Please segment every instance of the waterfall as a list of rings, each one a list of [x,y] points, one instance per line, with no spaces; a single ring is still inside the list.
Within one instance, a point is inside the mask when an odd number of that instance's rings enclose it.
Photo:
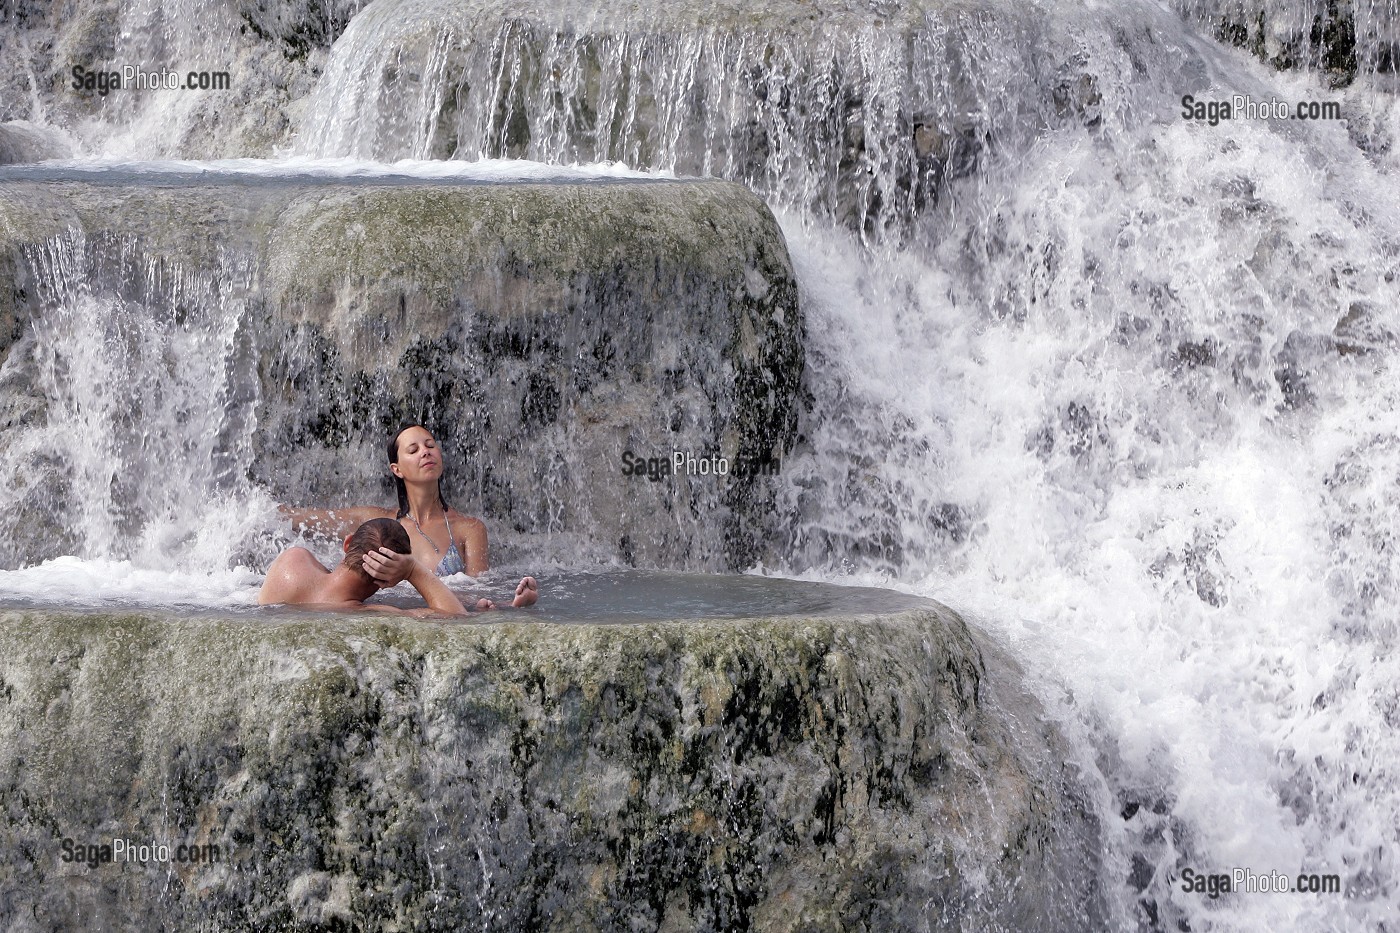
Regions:
[[[1182,870],[1334,871],[1345,875],[1355,924],[1382,915],[1393,881],[1394,745],[1382,710],[1394,708],[1391,627],[1394,523],[1374,497],[1400,474],[1392,434],[1396,213],[1384,147],[1348,137],[1348,128],[1391,126],[1385,92],[1353,88],[1343,123],[1251,122],[1212,127],[1183,119],[1180,98],[1334,99],[1312,81],[1251,66],[1146,3],[1086,11],[1073,4],[875,9],[753,27],[719,7],[706,16],[689,7],[619,23],[531,15],[486,17],[481,6],[406,3],[371,8],[345,32],[294,145],[307,155],[604,160],[743,180],[781,209],[809,321],[806,447],[785,472],[786,569],[900,581],[981,613],[983,624],[1057,672],[1066,720],[1081,721],[1118,800],[1112,825],[1143,923],[1253,927],[1335,917],[1339,902],[1244,898],[1223,907],[1179,890]]]
[[[726,178],[756,190],[778,215],[793,259],[806,326],[805,409],[775,491],[771,571],[912,589],[964,610],[1017,655],[1088,768],[1103,775],[1107,870],[1126,888],[1126,920],[1150,929],[1371,929],[1395,920],[1399,740],[1395,489],[1400,480],[1395,352],[1400,199],[1395,180],[1394,3],[1008,2],[769,4],[684,3],[615,12],[452,0],[382,0],[343,8],[315,28],[239,32],[240,97],[212,118],[226,139],[198,121],[214,104],[198,95],[77,103],[56,93],[0,117],[61,125],[88,155],[221,156],[290,154],[295,160],[522,159],[558,164],[622,161],[633,169]],[[74,375],[138,386],[142,375],[60,357],[34,334],[9,352],[45,362],[48,423],[92,437],[93,460],[69,477],[72,508],[116,541],[124,522],[148,529],[164,505],[134,493],[117,512],[100,490],[121,487],[121,465],[170,441],[87,427],[136,402],[115,393],[95,412],[65,402]],[[161,384],[186,387],[148,404],[221,410],[215,436],[201,436],[189,496],[209,500],[247,462],[248,392],[227,369],[206,381],[162,361]],[[179,356],[182,339],[241,354],[237,283],[190,277],[192,322],[140,337],[151,353]],[[1238,895],[1217,900],[1181,888],[1182,871],[1227,872],[1339,873],[1346,896]],[[121,306],[58,284],[85,252],[68,240],[52,256],[33,257],[66,328],[123,341]],[[1225,102],[1237,94],[1257,101],[1336,102],[1343,120],[1194,120],[1183,115],[1182,97]],[[124,553],[101,539],[79,542],[69,529],[53,553]],[[9,454],[47,470],[41,432]],[[221,570],[233,552],[202,558]],[[286,35],[306,35],[297,59]],[[22,490],[6,504],[27,515]]]
[[[1322,72],[1333,85],[1347,84],[1358,74],[1377,72],[1394,75],[1397,64],[1396,54],[1400,37],[1400,7],[1390,0],[1348,0],[1342,3],[1319,0],[1291,3],[1250,0],[1223,3],[1218,0],[1175,0],[1173,7],[1210,29],[1221,41],[1242,47],[1282,69],[1300,68]]]
[[[2,564],[13,567],[66,554],[203,570],[228,567],[237,555],[228,524],[268,499],[247,485],[259,392],[255,378],[257,351],[247,328],[248,269],[235,263],[213,273],[172,267],[142,254],[128,243],[94,244],[77,232],[52,239],[29,256],[39,312],[27,334],[9,350],[4,376],[8,404],[31,406],[9,431],[3,506],[27,533],[5,537]]]

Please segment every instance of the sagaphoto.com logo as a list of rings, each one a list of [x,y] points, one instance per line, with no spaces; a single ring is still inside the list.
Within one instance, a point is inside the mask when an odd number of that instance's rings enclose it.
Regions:
[[[73,64],[69,71],[71,77],[70,88],[80,94],[105,96],[114,91],[158,91],[165,90],[188,91],[229,90],[232,86],[230,73],[226,71],[149,69],[144,66],[123,65],[119,66],[103,64],[95,68],[82,64]]]
[[[151,841],[135,841],[122,837],[110,837],[93,841],[84,841],[66,837],[61,840],[59,859],[66,864],[77,864],[93,870],[108,864],[218,864],[224,861],[224,849],[216,843],[170,845],[166,843]]]
[[[1181,97],[1181,115],[1183,120],[1216,126],[1226,121],[1259,120],[1333,121],[1343,119],[1341,104],[1335,101],[1305,101],[1290,103],[1274,98],[1256,99],[1248,95],[1235,94],[1227,99],[1204,99],[1188,94]]]
[[[777,475],[782,469],[781,459],[765,456],[728,458],[717,455],[698,455],[693,452],[672,449],[669,456],[640,456],[629,450],[622,452],[621,471],[624,476],[636,479],[645,479],[656,482],[673,477],[685,476],[746,478]]]

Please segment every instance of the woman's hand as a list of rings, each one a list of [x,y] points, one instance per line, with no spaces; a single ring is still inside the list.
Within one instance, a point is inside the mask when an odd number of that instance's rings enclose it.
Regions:
[[[381,547],[374,551],[366,552],[363,559],[364,571],[383,588],[392,587],[409,578],[414,568],[416,561],[411,554],[400,554],[386,547]]]

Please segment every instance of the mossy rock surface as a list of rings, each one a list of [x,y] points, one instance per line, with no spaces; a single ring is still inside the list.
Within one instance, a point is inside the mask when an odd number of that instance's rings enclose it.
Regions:
[[[793,930],[1070,929],[1095,916],[1094,835],[1061,764],[1047,768],[1056,741],[1028,706],[1014,722],[962,620],[943,609],[862,618],[792,618],[606,625],[518,624],[451,625],[373,617],[228,618],[11,612],[0,617],[0,815],[11,844],[0,855],[0,921],[9,929],[75,929],[101,919],[108,929],[208,929]],[[65,863],[63,840],[101,845],[115,838],[146,844],[219,846],[220,861],[199,864]]]

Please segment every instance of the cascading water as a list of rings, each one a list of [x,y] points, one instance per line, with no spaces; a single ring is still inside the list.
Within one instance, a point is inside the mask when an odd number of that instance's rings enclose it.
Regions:
[[[1355,500],[1397,465],[1378,450],[1388,432],[1386,363],[1393,341],[1384,309],[1394,304],[1394,195],[1337,125],[1190,125],[1179,117],[1181,95],[1308,99],[1310,83],[1266,75],[1144,6],[1121,6],[1095,24],[1073,9],[933,13],[906,33],[869,20],[849,33],[819,20],[781,48],[737,27],[594,35],[532,23],[479,31],[452,10],[353,24],[336,52],[369,79],[322,86],[320,93],[359,93],[352,118],[324,108],[299,139],[309,152],[372,155],[522,155],[538,159],[625,158],[651,166],[740,177],[784,207],[810,322],[808,452],[787,471],[791,535],[781,566],[885,574],[983,612],[985,624],[1053,667],[1071,689],[1063,714],[1082,719],[1117,800],[1120,852],[1145,921],[1249,927],[1315,923],[1363,926],[1389,915],[1395,747],[1386,727],[1388,630],[1391,520]],[[1235,868],[1343,873],[1352,901],[1246,898],[1222,907],[1173,883],[1186,866],[1201,872]],[[388,123],[365,118],[375,91],[390,99],[453,102]],[[365,62],[417,57],[414,96]],[[1348,107],[1384,124],[1388,97],[1349,98]]]
[[[1389,2],[1326,2],[1319,0],[1289,3],[1249,0],[1223,3],[1218,0],[1174,0],[1173,7],[1212,30],[1223,41],[1245,48],[1282,69],[1299,67],[1320,72],[1334,85],[1348,84],[1358,72],[1395,74],[1397,43],[1400,38],[1400,8]]]
[[[174,589],[209,595],[210,571],[217,573],[219,597],[247,582],[245,540],[229,531],[244,516],[271,508],[267,492],[247,484],[257,403],[256,350],[247,328],[248,269],[232,261],[221,276],[172,267],[143,255],[129,243],[93,243],[76,230],[31,251],[25,287],[34,290],[38,312],[20,340],[9,348],[3,377],[9,419],[3,506],[16,525],[0,550],[0,564],[13,569],[69,554],[89,561],[87,572],[74,568],[58,588],[142,601],[142,584],[116,580],[126,566],[175,571]],[[12,581],[11,595],[30,598],[51,590],[54,581],[21,576]]]
[[[622,160],[640,168],[738,179],[767,197],[784,226],[804,304],[809,405],[777,490],[787,536],[767,542],[763,565],[789,574],[908,587],[971,613],[1018,656],[1100,786],[1106,869],[1123,888],[1120,926],[1204,929],[1378,929],[1396,923],[1400,664],[1396,659],[1396,520],[1389,505],[1400,479],[1394,370],[1400,202],[1394,182],[1393,5],[1149,3],[1005,3],[746,8],[697,3],[617,14],[437,0],[379,1],[326,27],[304,54],[325,67],[314,87],[285,61],[253,74],[229,124],[270,107],[291,125],[243,131],[224,144],[178,122],[151,129],[168,105],[127,99],[131,115],[66,127],[91,153],[240,154],[286,146],[306,158],[522,158],[559,163]],[[1342,895],[1238,894],[1221,899],[1182,890],[1181,874],[1230,871],[1340,874]],[[1338,100],[1345,121],[1192,121],[1181,115],[1186,94],[1201,100]],[[72,499],[80,515],[55,553],[140,557],[111,545],[124,521],[160,529],[155,510],[115,516],[96,493]],[[121,339],[120,314],[77,291],[50,303],[109,339]],[[80,479],[111,488],[125,453],[113,434]],[[54,365],[50,425],[95,417],[62,401],[74,360]],[[239,390],[226,384],[199,402],[229,438],[256,429],[220,408]],[[199,494],[221,488],[214,452],[246,449],[212,438]],[[205,310],[238,300],[220,284],[192,283]],[[198,339],[237,341],[236,329],[213,321]],[[226,571],[231,554],[208,554],[207,570]],[[42,461],[44,450],[21,446],[6,455]],[[1275,73],[1249,56],[1310,71]],[[1338,28],[1354,31],[1348,66]],[[5,115],[45,122],[39,108]]]

